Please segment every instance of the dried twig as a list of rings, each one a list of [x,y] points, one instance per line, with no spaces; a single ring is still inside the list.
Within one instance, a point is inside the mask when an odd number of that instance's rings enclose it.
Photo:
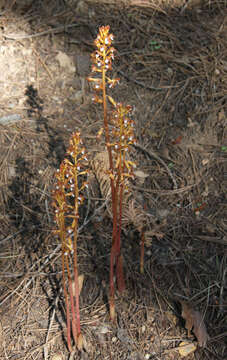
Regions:
[[[48,344],[49,336],[53,323],[56,311],[57,305],[59,300],[59,296],[58,294],[55,300],[53,311],[49,325],[48,331],[46,337],[44,347],[44,359],[47,360],[48,358]]]
[[[45,63],[42,59],[38,52],[37,52],[35,48],[33,48],[33,51],[42,65],[46,71],[50,79],[53,80],[53,76],[51,72]]]
[[[148,155],[151,159],[154,158],[162,164],[166,170],[172,180],[173,184],[174,184],[174,188],[175,190],[178,189],[178,186],[176,181],[172,173],[169,168],[166,164],[154,151],[150,150],[149,151],[144,147],[141,145],[137,143],[132,145],[134,146],[134,147],[141,150]]]
[[[22,34],[21,35],[15,34],[4,34],[4,37],[7,39],[15,40],[19,40],[33,38],[49,34],[51,34],[63,32],[67,29],[80,26],[82,25],[77,23],[75,24],[71,24],[60,26],[56,28],[47,30],[41,32],[28,35]]]

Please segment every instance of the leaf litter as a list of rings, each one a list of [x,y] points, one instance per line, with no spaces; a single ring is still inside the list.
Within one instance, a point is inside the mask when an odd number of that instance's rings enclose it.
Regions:
[[[127,81],[121,83],[122,99],[134,104],[137,134],[142,148],[158,154],[159,158],[151,157],[135,148],[135,160],[139,165],[139,175],[135,184],[145,196],[151,227],[148,231],[144,276],[138,275],[138,245],[134,236],[124,240],[125,266],[127,270],[127,296],[122,300],[117,299],[120,329],[127,329],[127,336],[133,339],[134,350],[129,350],[129,344],[121,341],[114,327],[108,328],[109,320],[105,306],[105,282],[108,275],[106,256],[110,242],[108,222],[92,223],[81,236],[80,253],[80,271],[85,277],[83,288],[81,282],[82,325],[86,333],[88,355],[90,359],[148,359],[177,360],[195,345],[207,343],[206,347],[197,346],[196,359],[224,359],[226,352],[225,278],[226,258],[223,254],[226,241],[224,217],[225,195],[223,172],[226,150],[224,131],[226,116],[225,105],[226,83],[226,37],[223,1],[203,1],[203,6],[190,10],[189,6],[182,8],[184,0],[159,1],[159,10],[151,0],[149,7],[118,9],[117,2],[89,0],[89,11],[83,16],[73,12],[69,9],[62,12],[63,1],[50,1],[46,6],[34,1],[19,14],[19,2],[14,2],[13,11],[3,14],[4,29],[1,29],[6,52],[1,54],[2,82],[5,86],[1,102],[1,117],[19,114],[23,120],[11,125],[1,125],[0,141],[2,150],[0,162],[6,166],[1,166],[0,184],[1,225],[0,238],[2,247],[1,260],[1,305],[2,338],[8,340],[0,342],[0,348],[6,357],[43,359],[43,344],[49,331],[48,349],[50,357],[59,352],[65,355],[64,336],[65,322],[61,312],[61,296],[56,314],[61,319],[48,328],[48,312],[52,310],[58,288],[60,269],[55,239],[50,236],[51,216],[48,204],[54,170],[64,155],[64,144],[67,144],[71,129],[79,127],[86,137],[92,153],[99,152],[101,139],[95,140],[98,128],[97,115],[91,105],[78,106],[71,92],[76,95],[81,89],[81,83],[68,66],[61,66],[55,54],[65,53],[78,71],[73,57],[81,50],[73,41],[86,45],[86,53],[91,51],[89,45],[96,34],[97,24],[109,23],[116,36],[119,66],[116,72]],[[162,323],[160,313],[167,309],[160,301],[173,293],[195,297],[202,304],[207,303],[206,319],[212,341],[207,342],[206,331],[201,331],[201,317],[190,311],[186,316],[189,334],[194,333],[199,344],[190,342],[184,345],[181,328],[168,319]],[[23,32],[31,36],[46,30],[51,34],[61,23],[72,32],[38,36],[30,42],[29,38],[18,41],[8,40],[4,35]],[[35,91],[30,94],[34,104],[26,102],[25,87],[33,83]],[[148,41],[154,40],[163,45],[151,53]],[[91,197],[91,213],[100,206],[100,201]],[[208,205],[196,216],[193,211],[199,203]],[[182,141],[174,146],[173,141],[181,137]],[[179,187],[173,190],[173,178]],[[174,165],[167,171],[169,160]],[[32,19],[27,23],[27,14]],[[189,277],[185,282],[186,271]]]

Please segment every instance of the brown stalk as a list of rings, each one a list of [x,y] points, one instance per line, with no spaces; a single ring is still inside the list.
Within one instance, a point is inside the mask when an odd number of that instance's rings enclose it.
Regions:
[[[80,319],[79,302],[79,290],[78,275],[79,277],[78,270],[77,251],[77,237],[78,225],[78,221],[76,217],[76,222],[74,234],[74,239],[73,246],[74,252],[73,250],[74,260],[74,276],[75,296],[76,317],[74,313],[74,318],[73,320],[75,323],[76,324],[77,336],[75,340],[78,346],[78,339],[81,335]],[[81,346],[79,344],[78,348],[81,350],[79,347]],[[75,210],[78,212],[78,209]],[[77,189],[78,191],[78,186]]]
[[[114,169],[112,151],[110,144],[109,128],[108,119],[107,107],[106,90],[106,71],[105,66],[102,66],[102,80],[103,102],[103,111],[104,125],[105,141],[108,153],[109,158],[109,162],[110,172],[112,175],[114,173]],[[110,178],[111,188],[112,203],[113,225],[112,246],[113,247],[114,247],[117,231],[117,191],[114,184],[114,180],[111,176]],[[113,257],[115,258],[116,255],[114,255],[114,250],[113,252]],[[114,259],[113,259],[112,263],[114,267]]]
[[[117,194],[118,192],[119,194],[119,198],[118,219],[118,225],[116,241],[116,257],[117,255],[116,264],[116,271],[118,288],[121,294],[125,289],[125,283],[123,271],[123,258],[121,254],[121,239],[122,217],[123,198],[124,188],[124,182],[122,174],[124,171],[124,155],[122,160],[122,156],[121,149],[120,150],[120,165],[118,169]],[[123,161],[123,165],[122,167],[122,163]]]
[[[114,267],[116,263],[116,258],[117,230],[117,190],[115,186],[113,177],[110,177],[111,189],[112,204],[113,224],[112,239],[112,243],[110,261],[110,316],[111,320],[115,320],[115,314],[114,295],[115,291],[114,290]],[[106,85],[106,73],[105,62],[102,66],[102,87],[103,109],[104,129],[105,137],[105,141],[109,157],[109,161],[110,173],[114,175],[114,169],[113,162],[112,151],[110,143],[109,129],[108,118],[107,106]]]
[[[75,312],[74,301],[72,285],[72,280],[70,272],[69,262],[68,259],[68,255],[66,255],[66,264],[68,279],[69,294],[70,298],[70,302],[72,318],[72,329],[73,337],[76,344],[77,334],[75,320]]]
[[[65,267],[66,267],[69,289],[71,286],[71,282],[70,271],[68,261],[68,254],[66,251],[66,246],[65,248],[66,240],[65,218],[65,204],[66,198],[64,192],[63,193],[64,186],[62,182],[59,183],[60,186],[61,184],[60,188],[62,192],[64,204],[59,202],[59,205],[62,205],[62,212],[60,212],[59,217],[59,222],[60,234],[62,245],[62,270],[63,290],[65,299],[66,307],[66,312],[67,334],[67,343],[69,352],[72,352],[71,337],[71,329],[70,308],[70,304],[72,310],[72,301],[71,292],[70,295],[70,303],[69,303],[67,287],[66,288]],[[72,323],[72,327],[73,335],[75,332],[75,325],[74,327]],[[63,176],[64,178],[64,173]]]
[[[72,352],[71,337],[71,327],[70,314],[70,310],[68,296],[66,285],[65,270],[65,263],[64,258],[65,256],[63,250],[62,252],[62,273],[63,289],[66,306],[66,314],[67,332],[67,343],[69,352]]]
[[[131,106],[124,107],[121,103],[117,104],[114,99],[107,94],[106,86],[114,87],[118,83],[119,79],[112,79],[106,76],[107,71],[112,69],[112,62],[115,50],[112,46],[113,35],[109,33],[109,26],[103,26],[99,28],[99,33],[94,43],[97,49],[92,55],[92,71],[101,74],[101,77],[89,77],[87,80],[96,84],[94,88],[97,93],[102,92],[102,97],[95,94],[94,101],[98,103],[102,103],[103,109],[104,130],[105,136],[105,142],[107,149],[109,161],[109,172],[111,191],[113,224],[112,237],[112,243],[110,259],[110,298],[109,300],[111,320],[114,320],[115,316],[114,293],[115,295],[114,282],[114,272],[116,267],[117,282],[120,293],[125,289],[125,285],[123,273],[123,259],[121,253],[121,240],[122,214],[124,190],[124,179],[126,175],[124,172],[126,165],[129,171],[131,165],[126,164],[125,157],[125,150],[131,142],[129,139],[131,132],[130,125],[128,128],[128,122],[124,123],[124,116],[130,112]],[[113,113],[113,118],[108,116],[107,98],[115,110]],[[117,120],[115,124],[117,129],[110,133],[109,128],[109,120],[115,123],[115,116]],[[114,150],[116,157],[116,163],[113,157]]]

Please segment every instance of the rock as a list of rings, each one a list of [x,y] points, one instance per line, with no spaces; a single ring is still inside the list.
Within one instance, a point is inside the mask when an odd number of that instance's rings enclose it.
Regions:
[[[60,51],[59,52],[57,56],[56,55],[56,59],[59,63],[60,65],[60,67],[65,68],[68,72],[75,73],[76,69],[75,64],[74,66],[73,61],[67,54]]]

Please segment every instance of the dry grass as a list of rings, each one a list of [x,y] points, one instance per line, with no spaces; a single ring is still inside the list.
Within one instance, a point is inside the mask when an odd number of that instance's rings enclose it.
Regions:
[[[81,3],[77,11],[74,2],[36,2],[19,5],[15,4],[1,16],[1,46],[0,59],[2,92],[0,118],[0,280],[1,284],[0,305],[0,346],[2,359],[51,359],[58,354],[63,359],[69,358],[65,346],[65,316],[61,286],[60,246],[50,232],[53,227],[51,203],[51,192],[54,172],[63,158],[71,131],[80,129],[87,144],[91,156],[102,149],[102,140],[97,144],[96,133],[101,123],[101,111],[91,104],[87,87],[87,102],[81,103],[77,96],[81,90],[81,82],[69,66],[61,67],[56,57],[60,51],[66,53],[73,62],[75,54],[92,52],[92,42],[100,25],[109,24],[116,40],[114,46],[119,51],[114,71],[122,80],[114,96],[135,106],[134,116],[139,147],[133,149],[132,155],[140,170],[149,176],[132,184],[149,221],[144,276],[139,275],[139,235],[130,227],[125,230],[123,242],[127,288],[125,295],[115,300],[119,318],[115,327],[109,323],[107,306],[109,259],[111,236],[111,224],[100,196],[98,184],[94,184],[88,195],[87,221],[82,220],[79,247],[80,270],[86,277],[81,296],[81,320],[86,342],[85,351],[74,358],[89,359],[147,359],[180,359],[177,349],[180,342],[188,338],[182,321],[178,299],[189,300],[203,315],[210,338],[206,347],[197,349],[195,354],[191,354],[185,359],[224,359],[227,355],[225,339],[227,331],[226,272],[226,169],[227,26],[225,17],[226,1],[161,1],[120,2],[109,1]],[[1,126],[1,118],[17,114],[21,119]]]

